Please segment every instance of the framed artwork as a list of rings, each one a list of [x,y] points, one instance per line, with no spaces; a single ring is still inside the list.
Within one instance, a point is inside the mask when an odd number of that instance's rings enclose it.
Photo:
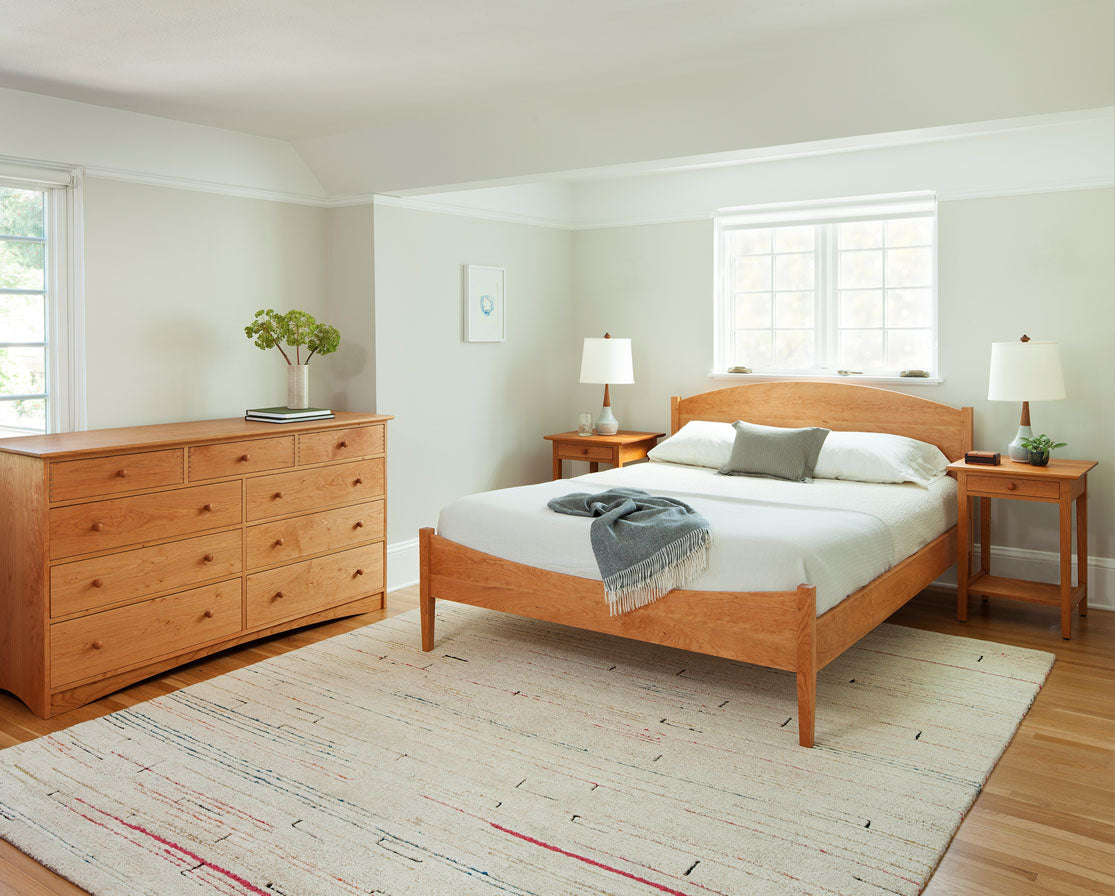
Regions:
[[[469,342],[503,342],[506,337],[506,273],[504,267],[477,265],[468,265],[466,270],[465,303],[465,340]]]

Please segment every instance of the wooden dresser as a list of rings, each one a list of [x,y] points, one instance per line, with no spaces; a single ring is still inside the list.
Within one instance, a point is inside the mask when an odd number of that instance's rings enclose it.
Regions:
[[[331,420],[286,424],[253,423],[237,418],[0,440],[0,683],[43,718],[81,705],[138,680],[233,645],[315,622],[381,608],[385,581],[386,415],[339,413]]]

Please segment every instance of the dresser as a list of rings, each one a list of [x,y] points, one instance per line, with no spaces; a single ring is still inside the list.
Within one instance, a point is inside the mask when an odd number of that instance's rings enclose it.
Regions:
[[[338,412],[333,420],[280,424],[249,422],[240,418],[0,439],[0,688],[12,692],[44,719],[162,671],[231,646],[315,622],[382,608],[385,586],[386,415]]]

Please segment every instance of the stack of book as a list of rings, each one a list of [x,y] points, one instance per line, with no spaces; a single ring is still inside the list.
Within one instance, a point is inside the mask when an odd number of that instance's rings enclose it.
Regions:
[[[335,417],[331,409],[315,408],[292,409],[285,407],[270,407],[268,408],[248,409],[245,413],[245,420],[273,423],[305,422],[310,420],[327,419]]]

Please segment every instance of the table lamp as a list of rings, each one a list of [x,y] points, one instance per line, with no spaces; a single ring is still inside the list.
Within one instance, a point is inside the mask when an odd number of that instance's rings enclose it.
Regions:
[[[1066,399],[1058,342],[1034,341],[1024,334],[1019,342],[994,342],[992,346],[988,394],[988,400],[1022,402],[1020,425],[1014,440],[1008,445],[1008,454],[1013,461],[1028,462],[1029,454],[1020,441],[1032,435],[1029,407],[1029,402]]]
[[[618,433],[619,425],[610,405],[609,384],[630,384],[634,382],[630,339],[612,337],[607,332],[603,338],[585,338],[584,342],[580,378],[580,383],[605,384],[602,410],[596,424],[597,434],[612,435]]]

